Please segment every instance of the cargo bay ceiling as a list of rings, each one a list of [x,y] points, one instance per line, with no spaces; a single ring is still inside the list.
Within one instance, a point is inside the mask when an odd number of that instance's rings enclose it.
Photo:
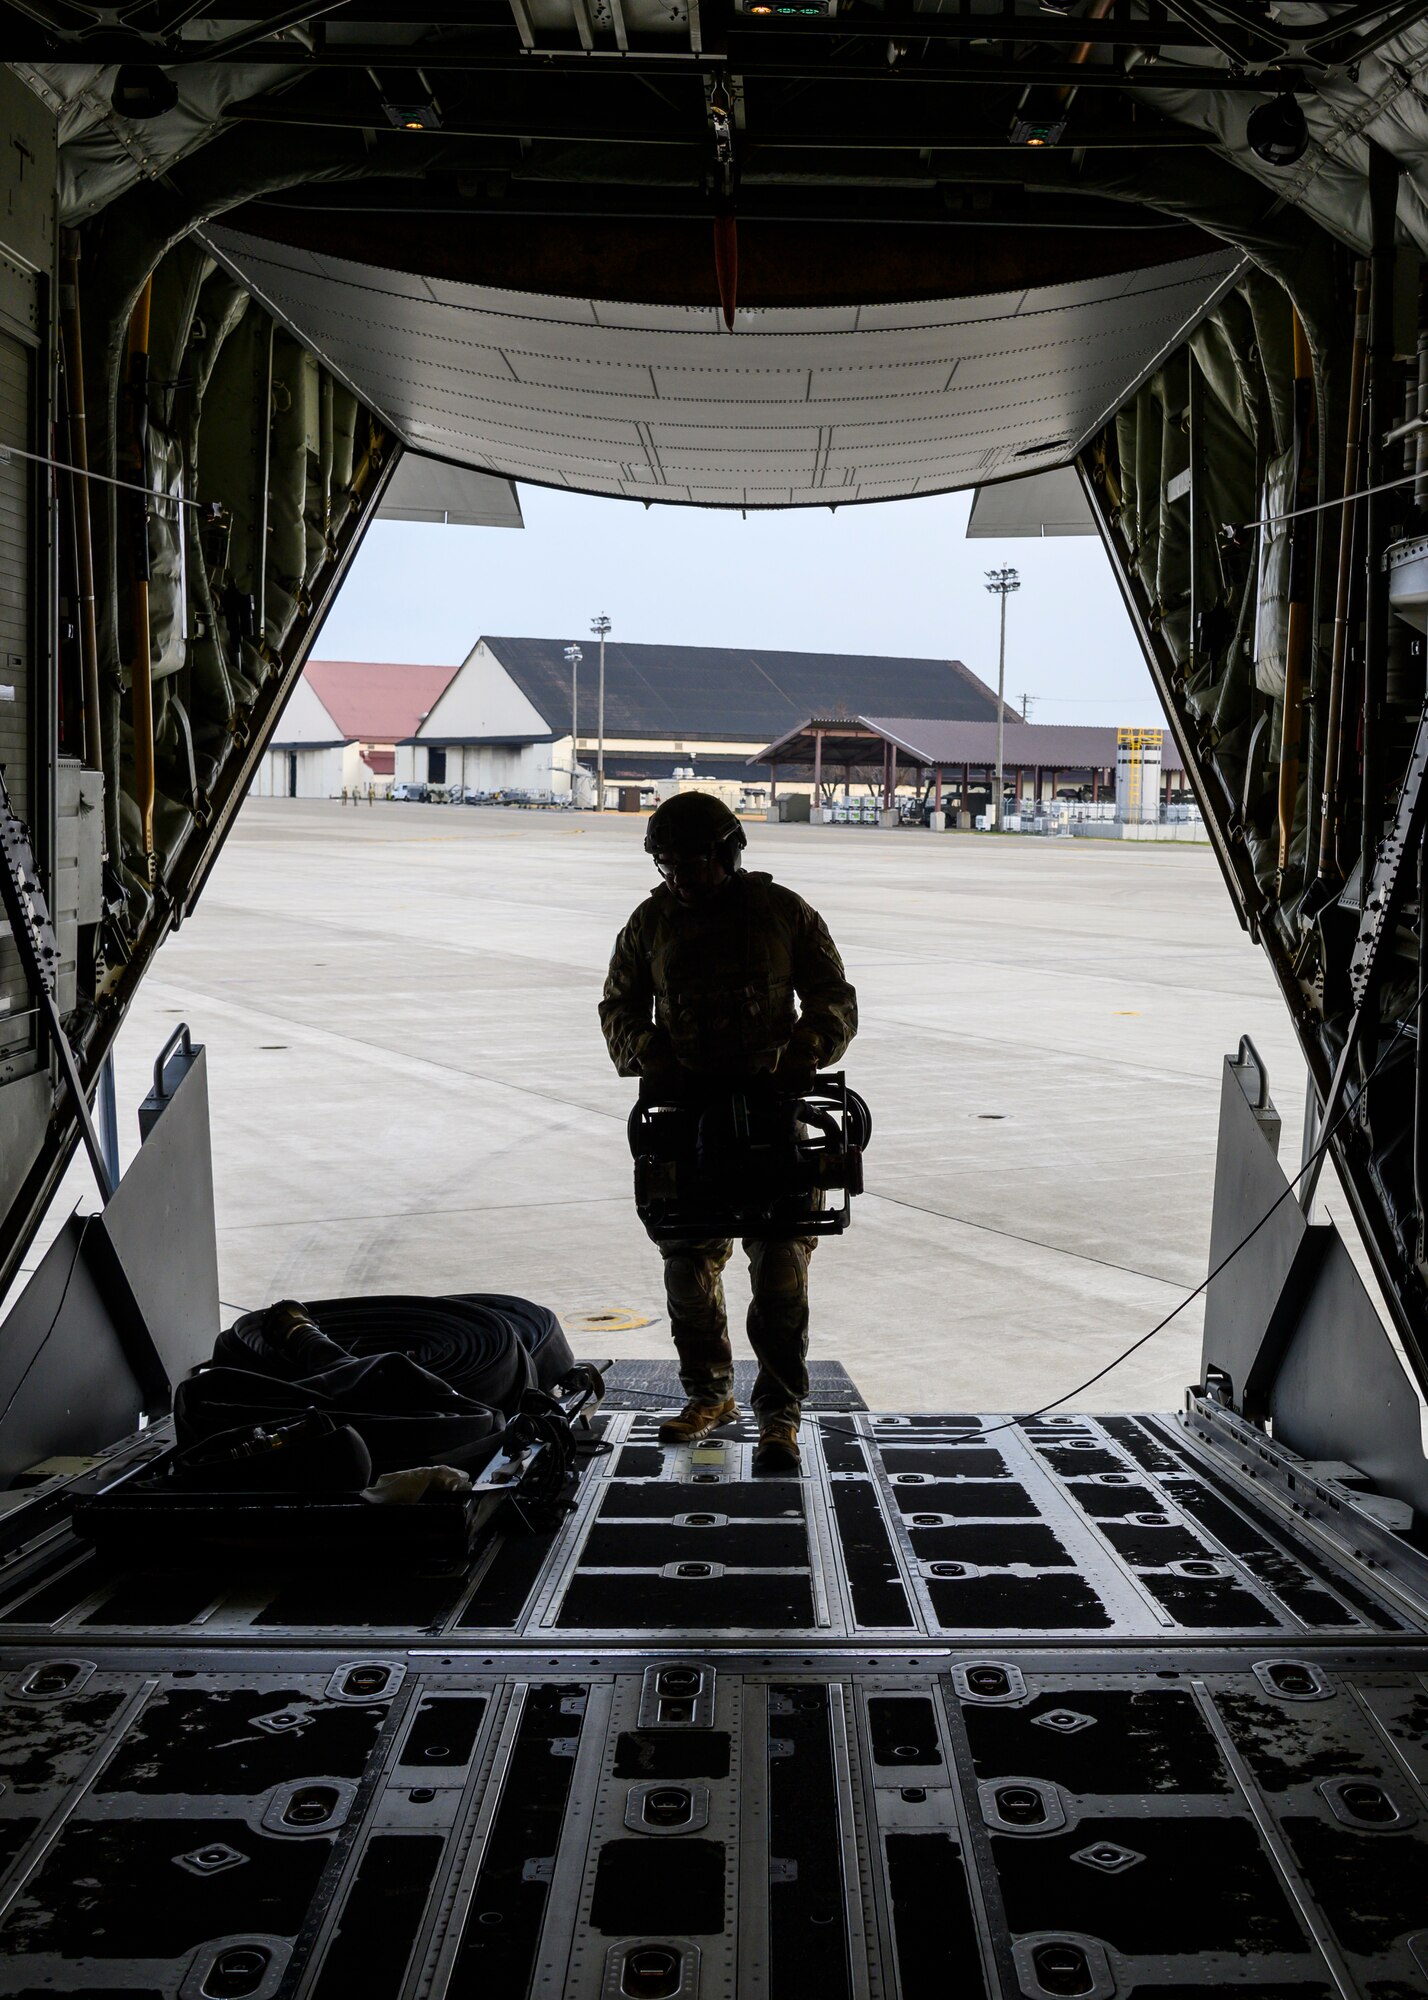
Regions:
[[[1367,231],[1361,155],[1369,135],[1419,156],[1401,191],[1404,227],[1424,235],[1428,116],[1414,86],[1426,49],[1417,5],[1265,6],[1258,0],[1072,0],[1069,6],[898,7],[848,0],[462,0],[424,21],[383,21],[377,0],[294,7],[270,19],[161,0],[93,8],[68,0],[2,0],[7,55],[59,119],[62,217],[135,241],[188,229],[409,446],[486,471],[599,494],[749,508],[921,495],[1066,463],[1269,239],[1282,243],[1284,206],[1350,237]],[[1311,144],[1292,168],[1267,167],[1244,143],[1248,113],[1288,90],[1307,115]]]

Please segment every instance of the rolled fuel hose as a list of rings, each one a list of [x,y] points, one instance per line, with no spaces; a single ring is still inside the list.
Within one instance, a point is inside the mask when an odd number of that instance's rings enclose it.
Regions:
[[[470,1468],[486,1460],[526,1389],[556,1381],[574,1362],[554,1315],[528,1301],[504,1294],[442,1297],[399,1296],[305,1301],[302,1308],[244,1315],[218,1337],[211,1366],[181,1383],[174,1402],[178,1441],[184,1448],[236,1425],[284,1421],[307,1409],[325,1410],[353,1427],[369,1448],[374,1474],[435,1462]]]
[[[354,1357],[370,1358],[392,1354],[403,1355],[464,1397],[513,1415],[523,1391],[536,1384],[535,1368],[519,1325],[540,1309],[525,1302],[472,1295],[466,1298],[404,1296],[305,1300],[312,1319],[328,1339]],[[526,1311],[511,1313],[512,1304]]]
[[[498,1294],[451,1295],[456,1303],[483,1308],[506,1317],[534,1365],[537,1387],[550,1392],[576,1365],[576,1357],[555,1313],[524,1298]]]
[[[464,1396],[511,1413],[527,1387],[551,1388],[574,1364],[574,1356],[553,1312],[514,1295],[473,1294],[430,1297],[412,1295],[306,1300],[307,1312],[329,1353],[310,1340],[297,1350],[272,1340],[265,1314],[246,1315],[220,1336],[213,1359],[289,1377],[313,1375],[345,1358],[401,1354]]]

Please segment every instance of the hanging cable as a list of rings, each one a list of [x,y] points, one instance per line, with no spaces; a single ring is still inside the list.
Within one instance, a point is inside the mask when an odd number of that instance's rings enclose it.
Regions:
[[[93,1215],[82,1218],[64,1280],[58,1303],[41,1339],[33,1343],[30,1357],[14,1386],[9,1397],[0,1413],[0,1422],[4,1421],[24,1387],[30,1373],[44,1352],[46,1344],[58,1323],[68,1297],[70,1288],[83,1251],[85,1239],[95,1219]]]
[[[1352,1105],[1347,1103],[1285,1188],[1253,1226],[1191,1292],[1178,1302],[1164,1318],[1089,1378],[1026,1415],[968,1435],[983,1438],[1047,1413],[1096,1384],[1163,1330],[1215,1280],[1258,1234],[1326,1151],[1330,1141],[1361,1100],[1363,1093],[1383,1066],[1412,1021],[1416,1021],[1428,992],[1428,986],[1421,986],[1413,1010],[1400,1021],[1395,1033],[1370,1071]]]
[[[48,455],[27,451],[13,445],[2,445],[0,449],[0,462],[16,458],[64,472],[78,479],[107,484],[118,489],[140,495],[153,505],[160,506],[167,504],[208,512],[211,504],[149,488],[139,483],[110,476]]]
[[[1324,512],[1413,484],[1418,474],[1414,473],[1338,496],[1330,500],[1286,513],[1266,517],[1232,527],[1227,524],[1223,532],[1232,535],[1262,530],[1271,526]]]
[[[970,1429],[960,1435],[959,1441],[976,1441],[1022,1425],[1053,1410],[1091,1388],[1171,1324],[1186,1307],[1195,1301],[1259,1233],[1325,1152],[1332,1138],[1361,1100],[1364,1091],[1380,1071],[1411,1023],[1415,1022],[1428,995],[1428,984],[1423,984],[1411,1011],[1400,1021],[1393,1036],[1367,1076],[1353,1104],[1346,1104],[1287,1186],[1252,1227],[1194,1289],[1184,1296],[1163,1318],[1090,1377],[1033,1410],[986,1428]],[[842,1435],[861,1438],[861,1434],[820,1419],[820,1428],[837,1430]]]

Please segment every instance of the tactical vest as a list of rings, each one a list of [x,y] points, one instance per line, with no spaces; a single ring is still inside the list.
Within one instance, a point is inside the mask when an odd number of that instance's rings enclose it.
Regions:
[[[698,1071],[739,1073],[772,1068],[798,1020],[793,975],[793,936],[801,909],[799,899],[763,873],[740,873],[707,904],[687,909],[669,892],[655,892],[646,951],[655,998],[655,1017],[680,1060]]]

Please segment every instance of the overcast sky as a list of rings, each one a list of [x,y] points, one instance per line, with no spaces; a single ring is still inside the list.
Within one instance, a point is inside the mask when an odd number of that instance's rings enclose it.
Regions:
[[[1160,710],[1098,539],[965,540],[970,495],[847,507],[836,512],[805,510],[749,514],[614,501],[521,487],[524,531],[375,523],[316,645],[317,656],[457,664],[481,633],[588,640],[591,617],[607,611],[617,636],[634,641],[958,658],[994,686],[997,672],[997,605],[985,588],[985,570],[1008,561],[1020,571],[1021,590],[1009,600],[1006,691],[1016,705],[1029,693],[1034,721],[1161,725]]]

